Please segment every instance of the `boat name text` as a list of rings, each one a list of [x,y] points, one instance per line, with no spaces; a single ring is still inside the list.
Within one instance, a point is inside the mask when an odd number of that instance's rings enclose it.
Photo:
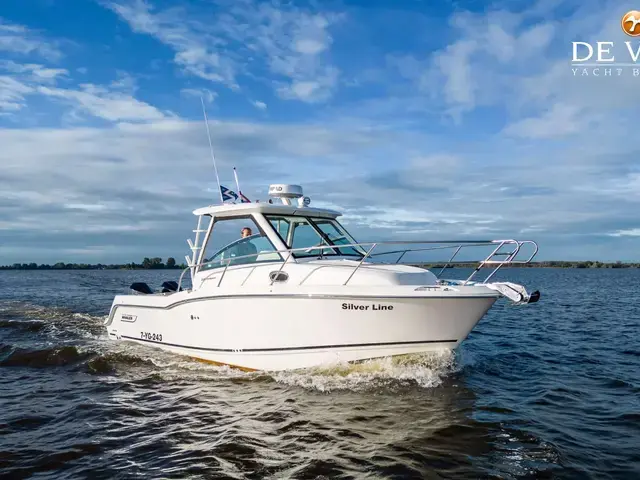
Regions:
[[[146,332],[141,332],[141,339],[142,339],[161,342],[162,340],[162,334]]]
[[[366,305],[362,305],[350,303],[342,303],[342,310],[371,310],[375,311],[382,310],[393,310],[393,305],[376,304]]]

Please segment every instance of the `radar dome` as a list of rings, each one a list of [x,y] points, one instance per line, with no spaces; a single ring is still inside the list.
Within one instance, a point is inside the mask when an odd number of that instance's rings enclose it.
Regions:
[[[284,184],[273,184],[269,186],[269,195],[273,197],[280,198],[298,198],[303,197],[303,191],[302,187],[298,185]]]

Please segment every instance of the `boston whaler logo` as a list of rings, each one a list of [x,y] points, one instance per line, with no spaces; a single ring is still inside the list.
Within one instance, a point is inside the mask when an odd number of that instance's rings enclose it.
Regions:
[[[121,320],[125,322],[135,322],[137,318],[137,316],[136,315],[126,314],[123,313],[121,316]]]
[[[572,71],[574,76],[613,76],[632,75],[640,78],[640,38],[636,41],[627,41],[623,42],[625,48],[622,48],[613,41],[598,41],[594,43],[579,41],[572,42]],[[640,37],[640,11],[632,10],[625,13],[621,19],[621,28],[628,37]]]

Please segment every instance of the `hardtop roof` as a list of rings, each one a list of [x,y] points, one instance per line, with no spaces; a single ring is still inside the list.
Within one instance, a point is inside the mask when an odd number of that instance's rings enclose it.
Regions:
[[[342,215],[339,211],[310,207],[303,207],[296,205],[273,204],[265,202],[251,203],[229,204],[212,205],[194,210],[193,214],[198,216],[203,215],[208,215],[218,217],[229,217],[250,215],[254,213],[289,215],[306,216],[316,216],[330,218],[335,218]]]

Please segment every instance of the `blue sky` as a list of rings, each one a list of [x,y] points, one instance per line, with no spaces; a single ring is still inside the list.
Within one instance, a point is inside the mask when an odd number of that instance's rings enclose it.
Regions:
[[[628,68],[623,76],[575,76],[571,68],[571,41],[633,41],[620,30],[620,17],[635,6],[630,2],[541,0],[537,2],[339,1],[303,2],[124,0],[8,0],[0,8],[0,263],[74,261],[103,262],[138,261],[144,256],[183,257],[195,218],[190,211],[216,201],[215,186],[199,99],[205,97],[222,181],[233,186],[232,166],[237,166],[244,192],[251,198],[266,198],[268,183],[301,183],[316,206],[329,206],[344,211],[343,222],[359,240],[470,238],[532,238],[541,245],[539,259],[587,259],[634,261],[640,260],[640,160],[631,135],[637,122],[629,99],[636,99],[640,81]]]

